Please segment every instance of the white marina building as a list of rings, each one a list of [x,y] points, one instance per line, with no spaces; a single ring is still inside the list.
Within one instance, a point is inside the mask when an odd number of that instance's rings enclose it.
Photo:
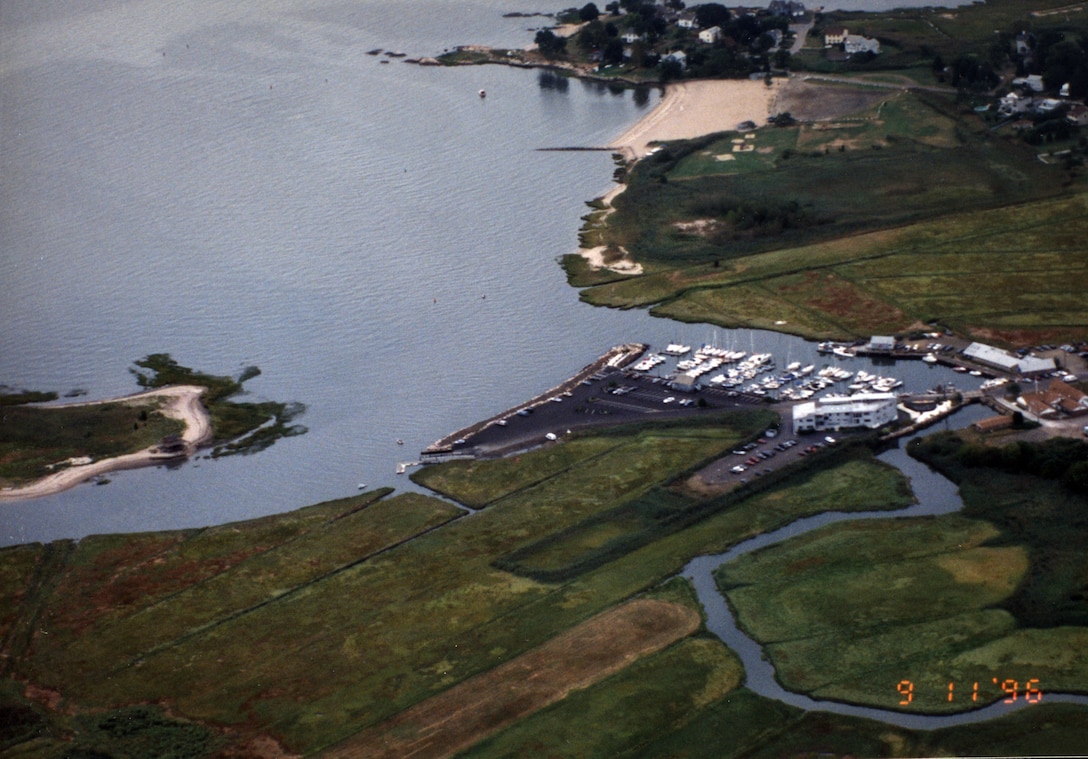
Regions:
[[[800,403],[793,407],[793,430],[795,434],[810,431],[836,430],[861,427],[877,429],[897,419],[897,396],[893,393],[864,393],[846,397],[842,396],[832,396],[821,398],[815,401]]]

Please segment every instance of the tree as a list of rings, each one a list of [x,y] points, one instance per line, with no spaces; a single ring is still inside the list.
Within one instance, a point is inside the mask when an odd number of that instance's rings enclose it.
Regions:
[[[579,10],[579,17],[584,22],[588,22],[596,20],[600,15],[599,9],[593,2],[589,2]]]
[[[534,40],[542,54],[546,57],[551,58],[560,54],[564,51],[566,44],[566,39],[549,30],[541,30],[537,32]]]
[[[683,72],[683,68],[679,61],[671,58],[667,58],[662,60],[659,65],[660,75],[660,81],[665,82],[680,78]]]
[[[602,52],[602,59],[604,63],[613,65],[622,63],[624,59],[624,49],[623,42],[617,38],[611,38],[605,45]]]
[[[1081,461],[1071,465],[1066,471],[1062,479],[1064,484],[1070,489],[1076,492],[1088,494],[1088,461]]]
[[[585,51],[589,51],[599,49],[605,46],[609,39],[609,35],[605,26],[601,21],[596,19],[589,22],[578,32],[577,39],[577,43],[580,48]]]
[[[700,28],[705,29],[715,26],[723,27],[728,24],[731,17],[730,11],[723,5],[716,3],[707,3],[709,4],[700,5],[695,8],[696,20]]]

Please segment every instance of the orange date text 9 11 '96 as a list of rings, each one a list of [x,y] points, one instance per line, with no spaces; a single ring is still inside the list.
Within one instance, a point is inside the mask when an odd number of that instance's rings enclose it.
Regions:
[[[994,677],[992,681],[1006,696],[1004,703],[1011,704],[1016,702],[1018,698],[1023,697],[1027,703],[1039,703],[1042,699],[1042,692],[1040,688],[1038,679],[1031,679],[1024,683],[1022,690],[1019,682],[1011,679],[1000,681]],[[970,690],[957,691],[955,682],[948,682],[946,693],[947,702],[954,702],[959,698],[968,699],[972,702],[978,702],[980,690],[979,682],[973,682]],[[904,706],[911,705],[914,701],[916,692],[914,682],[909,680],[902,680],[895,686],[900,697],[899,705]]]

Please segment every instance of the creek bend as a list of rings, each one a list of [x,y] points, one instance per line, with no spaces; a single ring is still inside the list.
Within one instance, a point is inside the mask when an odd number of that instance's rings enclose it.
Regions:
[[[956,484],[907,454],[905,444],[923,432],[900,441],[900,446],[878,455],[880,460],[897,468],[907,477],[919,503],[898,511],[828,512],[796,520],[778,529],[758,535],[740,543],[723,553],[700,556],[689,562],[679,574],[692,582],[706,616],[706,627],[739,656],[746,673],[746,686],[755,693],[804,710],[823,711],[875,720],[905,728],[929,730],[988,721],[1033,704],[1020,697],[1010,704],[1000,700],[983,708],[951,714],[938,715],[863,706],[842,702],[816,699],[786,689],[776,680],[774,667],[765,656],[761,645],[738,629],[735,617],[715,582],[713,574],[717,568],[741,556],[811,532],[822,527],[848,521],[946,515],[959,511],[963,506]],[[1059,702],[1088,704],[1087,696],[1047,692],[1044,687],[1041,703]],[[974,420],[961,410],[951,421],[963,426]],[[893,684],[889,683],[889,693],[894,693]]]

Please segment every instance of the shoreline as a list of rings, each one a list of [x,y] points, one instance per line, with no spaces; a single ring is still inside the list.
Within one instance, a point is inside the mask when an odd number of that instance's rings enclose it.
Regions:
[[[128,402],[152,398],[162,398],[166,400],[160,411],[166,417],[182,421],[186,426],[181,434],[182,452],[163,454],[154,446],[132,453],[73,466],[37,479],[27,484],[0,489],[0,502],[29,499],[53,495],[75,487],[92,478],[112,472],[160,464],[165,462],[189,458],[198,448],[211,440],[212,432],[209,414],[200,400],[207,388],[195,385],[178,385],[165,387],[121,397],[93,401],[58,404],[52,407],[79,407]]]
[[[788,87],[791,80],[774,79],[769,87],[762,79],[708,79],[674,82],[663,86],[664,95],[655,107],[610,143],[613,151],[623,156],[628,165],[635,163],[648,155],[653,144],[673,140],[694,138],[717,132],[734,131],[744,121],[751,121],[759,128],[766,126],[782,91]],[[606,269],[624,275],[635,276],[643,273],[643,266],[630,258],[627,250],[621,249],[622,257],[611,264],[605,260],[605,246],[579,247],[575,253],[585,259],[594,270]],[[603,225],[614,210],[613,200],[625,190],[626,184],[618,184],[598,199],[604,207]]]
[[[769,86],[762,79],[700,79],[670,83],[664,86],[664,94],[656,107],[610,143],[631,162],[645,156],[652,143],[699,137],[716,132],[737,130],[741,123],[751,120],[758,128],[766,125],[780,91],[785,86],[782,79],[773,79]]]

